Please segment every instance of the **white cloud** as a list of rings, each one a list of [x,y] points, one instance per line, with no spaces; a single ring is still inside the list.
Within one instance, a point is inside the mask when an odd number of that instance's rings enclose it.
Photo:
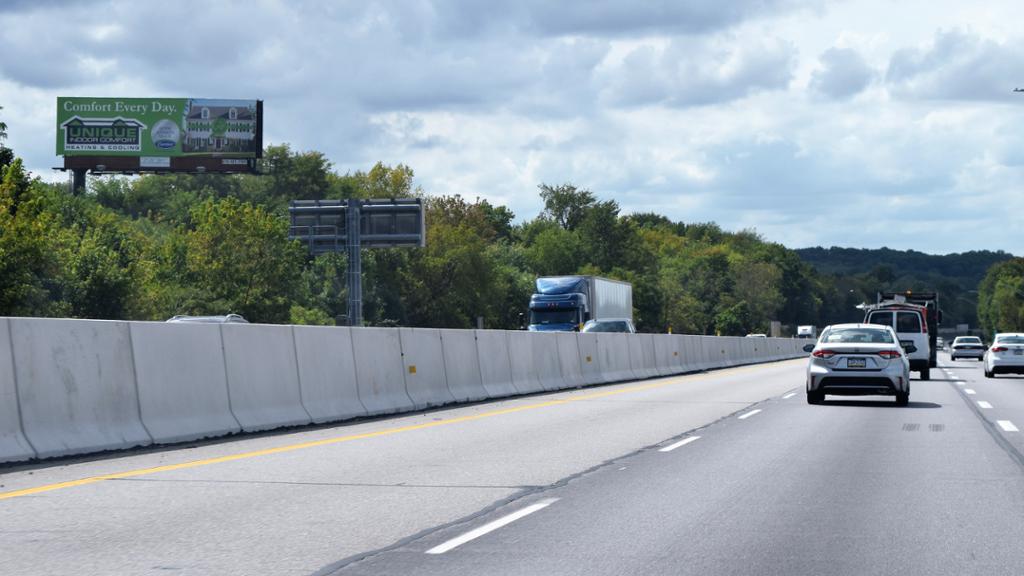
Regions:
[[[541,209],[536,184],[573,182],[619,202],[625,212],[659,212],[683,222],[716,220],[727,229],[754,227],[771,239],[794,245],[892,246],[932,251],[960,251],[993,246],[1010,229],[1022,229],[1024,96],[1009,91],[1024,82],[1017,69],[1024,56],[1016,1],[995,0],[967,5],[949,0],[859,0],[828,2],[787,0],[596,2],[417,0],[318,2],[177,2],[157,4],[110,2],[3,2],[0,7],[0,119],[8,124],[9,144],[37,174],[54,178],[54,102],[57,95],[238,97],[265,99],[265,141],[324,152],[340,171],[366,169],[377,161],[410,164],[426,192],[484,198],[510,206],[520,218],[532,218]],[[973,225],[969,234],[927,233]],[[1024,254],[1022,238],[1006,249]]]

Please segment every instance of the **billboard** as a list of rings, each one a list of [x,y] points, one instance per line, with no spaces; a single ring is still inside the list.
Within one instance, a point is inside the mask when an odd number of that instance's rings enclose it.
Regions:
[[[64,156],[140,157],[139,166],[155,168],[170,166],[170,158],[206,157],[247,159],[262,157],[262,102],[257,100],[162,98],[100,98],[58,97],[57,102],[57,154]]]

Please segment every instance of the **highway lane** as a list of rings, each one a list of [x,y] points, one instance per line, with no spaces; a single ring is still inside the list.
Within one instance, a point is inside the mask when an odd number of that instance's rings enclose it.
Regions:
[[[1001,374],[992,379],[984,378],[983,363],[973,360],[962,360],[952,361],[945,355],[943,367],[946,378],[953,380],[964,397],[989,424],[991,432],[1014,446],[1017,451],[1024,454],[1024,433],[1007,433],[1007,430],[1024,430],[1024,375],[1014,374]]]
[[[800,360],[484,403],[405,416],[158,450],[147,450],[31,466],[0,468],[0,556],[5,574],[305,574],[342,567],[362,557],[474,519],[592,473],[629,454],[672,440],[802,386],[804,364]]]
[[[1018,450],[1020,433],[993,426],[997,421],[1022,417],[1023,387],[1011,379],[982,381],[980,368],[951,363],[945,356],[932,382],[913,381],[910,406],[900,409],[889,398],[835,399],[822,406],[807,406],[802,394],[779,396],[693,433],[632,454],[546,490],[537,492],[471,520],[438,531],[323,574],[757,574],[762,575],[825,574],[1019,574],[1024,563],[1024,466]],[[981,397],[994,397],[992,410],[978,407]]]

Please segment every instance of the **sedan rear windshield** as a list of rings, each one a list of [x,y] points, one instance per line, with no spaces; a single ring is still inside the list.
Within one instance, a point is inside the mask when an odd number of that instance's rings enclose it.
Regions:
[[[956,339],[955,344],[980,344],[981,342],[979,338],[975,337],[962,337]]]
[[[996,339],[997,342],[1004,344],[1024,344],[1024,336],[1013,335],[1011,336],[1001,336]]]
[[[824,340],[829,343],[886,343],[891,344],[895,342],[888,331],[870,328],[839,328],[830,330]]]

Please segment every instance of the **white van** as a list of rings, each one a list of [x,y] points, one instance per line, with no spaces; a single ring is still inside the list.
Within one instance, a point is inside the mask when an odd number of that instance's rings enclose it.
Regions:
[[[930,380],[930,347],[928,329],[925,319],[926,311],[924,307],[910,304],[900,304],[867,310],[863,323],[884,325],[893,327],[901,343],[912,342],[916,350],[908,355],[910,363],[910,370],[919,372],[921,380]]]

